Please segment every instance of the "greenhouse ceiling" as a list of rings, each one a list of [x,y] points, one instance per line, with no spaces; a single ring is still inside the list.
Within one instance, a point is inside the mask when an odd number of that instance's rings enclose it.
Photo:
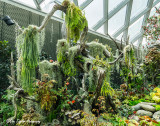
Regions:
[[[108,34],[114,38],[119,40],[123,37],[124,41],[125,39],[126,41],[129,36],[129,42],[133,43],[136,46],[138,46],[145,43],[145,39],[143,37],[143,31],[142,26],[146,25],[146,24],[145,20],[149,17],[153,15],[155,11],[155,7],[159,7],[160,5],[160,0],[73,0],[74,3],[82,9],[85,13],[89,25],[89,29],[100,33],[106,35]],[[50,11],[55,3],[54,1],[60,3],[64,0],[9,0],[12,1],[18,2],[47,13]],[[59,11],[58,11],[53,15],[55,16],[63,19],[63,14]]]

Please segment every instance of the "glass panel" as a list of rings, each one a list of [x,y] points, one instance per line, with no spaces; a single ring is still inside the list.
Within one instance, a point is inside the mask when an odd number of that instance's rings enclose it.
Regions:
[[[124,40],[122,39],[123,33],[123,32],[115,39],[122,40],[120,39]]]
[[[140,42],[138,40],[133,43],[134,46],[138,46],[138,42]]]
[[[23,4],[31,7],[36,8],[36,5],[35,5],[33,0],[13,0],[15,1]]]
[[[109,0],[109,6],[108,4],[109,8],[108,6],[108,12],[109,12],[115,8],[117,8],[115,7],[123,1],[125,0]]]
[[[53,2],[55,1],[50,0],[46,0],[43,2],[42,3],[40,6],[42,10],[43,11],[47,13],[50,12],[55,3]]]
[[[37,0],[39,4],[45,0]]]
[[[63,2],[65,0],[58,0],[59,2]],[[71,0],[71,1],[72,1],[73,0]]]
[[[129,27],[128,34],[129,36],[129,40],[133,39],[133,37],[139,33],[140,33],[140,31],[142,26],[143,18],[145,16],[143,16],[139,19]]]
[[[47,13],[49,13],[52,9],[55,4],[53,0],[46,0],[40,5],[42,9],[42,11],[43,11]],[[62,12],[60,11],[56,11],[54,14],[54,16],[61,18],[62,18]]]
[[[96,24],[99,20],[103,18],[103,0],[95,0],[92,2],[84,9],[86,18],[87,18],[89,27],[91,27]]]
[[[104,25],[103,25],[96,31],[103,34],[104,34]]]
[[[88,0],[78,0],[78,5],[80,5],[86,1]]]
[[[126,10],[126,6],[124,7],[117,13],[111,18],[109,19],[108,24],[108,31],[110,35],[112,35],[120,28],[124,25],[125,19]]]
[[[131,18],[132,18],[142,11],[147,7],[148,0],[133,0],[133,2],[131,14]]]

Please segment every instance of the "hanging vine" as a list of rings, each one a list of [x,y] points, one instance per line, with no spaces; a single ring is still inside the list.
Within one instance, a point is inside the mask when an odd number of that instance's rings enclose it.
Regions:
[[[36,74],[35,72],[35,68],[38,66],[39,58],[39,53],[41,50],[42,45],[43,47],[43,42],[41,41],[44,41],[44,32],[40,33],[38,33],[37,28],[36,26],[31,25],[27,28],[25,28],[23,32],[17,37],[17,41],[16,46],[17,44],[18,59],[17,64],[21,64],[21,68],[19,73],[20,73],[19,77],[21,80],[21,84],[23,89],[30,94],[32,94],[33,90],[33,86],[32,84]],[[40,36],[43,36],[43,37],[40,38]]]
[[[65,18],[67,29],[67,39],[68,39],[67,41],[69,42],[69,39],[73,39],[73,43],[74,42],[76,43],[80,37],[80,32],[84,30],[84,28],[88,26],[88,23],[85,17],[85,16],[79,8],[80,7],[78,7],[73,3],[72,3],[68,0],[63,0],[65,1],[61,4],[64,6],[67,6],[67,9]]]

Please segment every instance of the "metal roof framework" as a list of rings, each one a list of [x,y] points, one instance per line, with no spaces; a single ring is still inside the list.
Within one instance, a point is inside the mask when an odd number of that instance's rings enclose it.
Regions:
[[[140,1],[145,4],[145,2],[143,1],[146,1],[147,5],[141,8],[144,8],[133,16],[132,11],[133,8],[134,10],[133,2],[135,2],[138,0],[118,0],[120,1],[115,0],[72,0],[76,5],[80,7],[80,9],[84,10],[88,8],[93,2],[98,1],[100,2],[101,1],[103,2],[103,6],[100,8],[103,8],[103,12],[100,12],[103,16],[99,19],[97,21],[93,26],[89,26],[90,30],[98,32],[100,28],[102,32],[105,35],[109,34],[110,35],[114,38],[115,39],[121,38],[123,36],[124,41],[125,39],[126,41],[129,36],[129,42],[134,43],[132,44],[136,43],[136,46],[138,46],[142,44],[143,39],[143,35],[144,31],[143,32],[142,26],[145,26],[146,24],[146,19],[151,16],[150,15],[151,10],[158,4],[160,4],[160,0],[140,0],[137,2],[141,2]],[[124,24],[119,28],[111,34],[110,34],[109,27],[110,24],[109,23],[110,19],[119,13],[125,6],[125,15]],[[56,1],[60,3],[64,1],[63,0],[31,0],[33,1],[35,5],[37,10],[43,11],[44,6],[45,7],[48,8],[48,6],[52,3],[53,5],[54,1]],[[136,34],[134,36],[130,37],[129,31],[131,34],[130,29],[133,26],[131,25],[136,25],[136,24],[141,18],[142,22],[139,29],[136,30]],[[109,9],[109,2],[113,2],[112,1],[116,2],[117,1],[118,4],[110,10]],[[48,1],[48,4],[41,6],[47,1]],[[12,1],[17,1],[15,0],[9,0]],[[122,19],[118,19],[116,20],[120,20]],[[117,37],[120,36],[122,36],[121,37]],[[60,16],[60,11],[59,14]],[[18,0],[20,1],[22,0]]]

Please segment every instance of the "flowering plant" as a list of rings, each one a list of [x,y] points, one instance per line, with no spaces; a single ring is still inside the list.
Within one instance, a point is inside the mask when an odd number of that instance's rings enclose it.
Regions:
[[[152,45],[155,41],[156,42],[160,40],[160,8],[157,9],[156,7],[156,11],[155,14],[146,20],[147,24],[146,26],[143,26],[144,31],[144,35],[146,38],[146,39],[150,41]],[[147,44],[150,45],[150,43]]]

